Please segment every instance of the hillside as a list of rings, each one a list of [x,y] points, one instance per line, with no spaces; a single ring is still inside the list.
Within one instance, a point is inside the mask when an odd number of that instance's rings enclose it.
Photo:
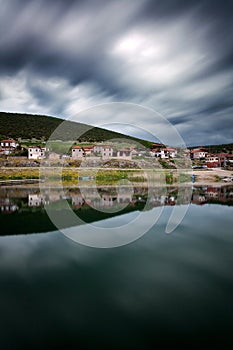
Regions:
[[[13,113],[0,112],[0,139],[11,138],[16,140],[21,139],[25,139],[30,140],[34,138],[38,140],[47,140],[54,131],[64,120],[59,118],[55,118],[50,116],[25,114]],[[150,147],[151,142],[145,140],[141,140],[115,132],[110,131],[100,128],[95,127],[88,131],[89,126],[82,123],[70,122],[66,122],[64,131],[62,136],[55,133],[53,139],[62,139],[63,141],[70,140],[74,140],[73,134],[74,135],[78,133],[84,134],[77,140],[81,142],[98,142],[116,138],[125,138],[140,141],[145,147]]]
[[[229,143],[231,144],[222,144],[212,145],[198,146],[194,146],[188,148],[191,150],[195,148],[204,148],[210,153],[233,153],[233,143]]]

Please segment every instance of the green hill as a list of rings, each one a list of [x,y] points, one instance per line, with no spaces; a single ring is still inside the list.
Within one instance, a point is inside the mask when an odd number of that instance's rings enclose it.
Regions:
[[[233,143],[228,143],[230,144],[224,144],[210,145],[190,147],[188,148],[191,150],[195,148],[204,148],[210,153],[233,153]]]
[[[12,138],[16,140],[25,139],[29,141],[33,139],[42,140],[48,140],[54,131],[64,120],[62,119],[49,116],[28,114],[12,113],[0,112],[0,139]],[[95,127],[89,130],[90,126],[86,124],[67,121],[64,126],[64,129],[61,137],[60,133],[55,133],[53,138],[54,140],[58,139],[65,141],[75,140],[74,135],[83,134],[76,140],[81,142],[98,142],[116,138],[124,138],[141,142],[145,147],[150,147],[152,143],[148,141],[135,138],[115,132],[110,131],[101,128]]]

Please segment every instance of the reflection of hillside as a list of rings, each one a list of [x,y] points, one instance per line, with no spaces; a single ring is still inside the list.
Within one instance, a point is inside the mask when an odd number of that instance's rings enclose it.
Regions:
[[[233,186],[227,186],[217,187],[209,186],[193,187],[191,199],[189,187],[179,187],[179,198],[178,195],[178,187],[155,187],[151,189],[149,195],[146,187],[139,187],[131,188],[122,186],[121,188],[107,187],[98,188],[97,193],[91,188],[86,188],[84,193],[77,189],[64,189],[63,192],[56,189],[43,190],[43,195],[37,187],[33,189],[27,188],[20,189],[6,188],[2,188],[0,192],[0,203],[1,211],[4,211],[4,206],[12,207],[12,212],[21,208],[23,203],[24,210],[27,207],[40,207],[67,199],[73,209],[77,209],[83,206],[87,206],[91,205],[97,208],[111,207],[117,204],[122,204],[131,206],[135,206],[139,203],[148,203],[150,207],[156,207],[165,205],[186,204],[190,203],[190,201],[194,204],[200,205],[212,202],[225,203],[230,205],[233,200]]]
[[[189,187],[155,187],[151,189],[148,196],[148,189],[144,187],[129,188],[123,186],[117,189],[113,187],[105,187],[99,188],[96,192],[91,188],[87,188],[84,193],[77,189],[64,189],[62,192],[55,189],[49,189],[43,190],[43,194],[36,188],[1,189],[0,206],[0,216],[1,234],[11,234],[37,232],[43,232],[56,229],[50,221],[43,206],[46,205],[51,206],[55,210],[61,210],[63,201],[67,200],[74,212],[85,222],[89,223],[124,214],[137,210],[149,210],[157,207],[166,206],[171,206],[192,203],[198,205],[202,205],[206,203],[216,203],[226,205],[233,205],[233,186],[228,186],[216,187],[210,186],[194,187],[191,196]],[[5,215],[6,213],[11,215]]]

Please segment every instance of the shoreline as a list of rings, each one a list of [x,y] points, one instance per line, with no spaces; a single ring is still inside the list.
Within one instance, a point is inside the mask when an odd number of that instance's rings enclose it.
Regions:
[[[233,181],[226,182],[222,180],[225,177],[233,178],[233,170],[227,170],[219,168],[209,169],[204,170],[180,169],[176,170],[172,169],[146,169],[106,168],[64,168],[62,171],[62,175],[69,178],[63,180],[63,187],[92,187],[93,185],[100,187],[110,186],[112,187],[117,186],[119,181],[124,180],[120,176],[120,172],[126,172],[130,175],[130,179],[125,178],[125,180],[132,182],[127,186],[141,187],[147,187],[148,183],[146,178],[148,173],[153,172],[155,178],[149,176],[149,184],[153,183],[152,187],[171,186],[187,186],[204,185],[220,186],[233,184]],[[16,167],[12,168],[0,168],[0,187],[10,186],[35,185],[40,185],[38,184],[47,181],[40,178],[40,168],[21,168]],[[103,172],[103,178],[97,179],[97,184],[92,180],[83,182],[77,179],[78,174],[89,173],[92,169],[95,173],[99,171]],[[118,172],[119,179],[115,178],[116,183],[112,183],[112,179],[105,177],[104,171],[106,171],[107,175],[112,172]],[[161,182],[161,178],[157,175],[162,175],[166,178],[167,175],[173,177],[173,182],[169,183]],[[134,181],[133,174],[140,176],[146,175],[143,181]],[[48,168],[43,168],[43,171],[49,170],[48,172],[54,171],[56,173],[55,169]],[[177,177],[182,174],[186,177],[182,181]],[[195,182],[192,181],[192,175],[195,175]],[[56,187],[56,180],[54,180],[54,187]],[[60,172],[60,168],[58,168],[58,176]],[[50,180],[49,186],[53,185]],[[122,185],[126,187],[127,185]]]

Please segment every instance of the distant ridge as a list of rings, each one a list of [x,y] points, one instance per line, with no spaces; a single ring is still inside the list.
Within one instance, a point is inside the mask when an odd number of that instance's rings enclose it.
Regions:
[[[197,148],[201,148],[205,149],[210,153],[224,153],[233,152],[233,143],[229,143],[227,144],[215,144],[200,146],[201,145],[195,146],[193,146],[187,147],[191,150]]]
[[[16,113],[0,112],[0,139],[11,138],[17,140],[21,138],[29,140],[34,139],[43,140],[47,141],[56,128],[64,121],[63,119],[50,116],[30,114]],[[90,130],[87,129],[91,126],[86,124],[67,121],[65,124],[65,128],[63,138],[59,133],[57,138],[64,140],[73,140],[72,136],[75,130],[83,135],[77,140],[81,142],[99,142],[117,138],[124,138],[137,141],[148,147],[152,146],[152,142],[131,137],[120,133],[107,130],[102,128],[94,127]],[[56,132],[53,138],[56,139]]]

